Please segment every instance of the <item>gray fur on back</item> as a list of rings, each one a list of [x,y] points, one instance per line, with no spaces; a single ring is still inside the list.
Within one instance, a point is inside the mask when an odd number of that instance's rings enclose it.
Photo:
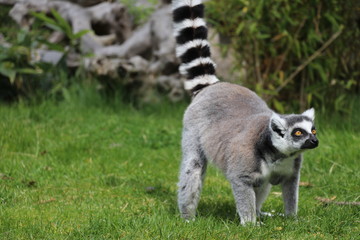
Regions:
[[[267,127],[272,112],[267,106],[265,102],[250,90],[241,86],[224,82],[209,86],[202,91],[196,97],[185,112],[183,126],[185,132],[189,131],[193,137],[198,139],[202,150],[207,158],[220,168],[226,171],[227,167],[233,165],[232,160],[238,158],[240,154],[247,156],[254,154],[254,146],[264,128]]]

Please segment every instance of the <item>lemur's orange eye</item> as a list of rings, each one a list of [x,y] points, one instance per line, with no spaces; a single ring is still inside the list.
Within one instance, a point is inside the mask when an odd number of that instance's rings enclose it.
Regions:
[[[313,135],[317,135],[315,134],[317,133],[315,129],[313,129],[312,132]]]
[[[295,134],[294,132],[295,136],[301,136],[302,134],[302,132],[298,130],[297,132],[296,130]]]

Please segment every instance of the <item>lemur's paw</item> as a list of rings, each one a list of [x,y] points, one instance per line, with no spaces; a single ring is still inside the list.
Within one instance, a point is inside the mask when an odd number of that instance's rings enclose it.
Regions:
[[[257,222],[246,222],[241,224],[245,227],[260,227],[266,224],[264,224],[264,223],[260,221],[255,221]]]
[[[185,219],[185,221],[186,223],[190,223],[195,221],[195,218],[191,218],[193,219]]]
[[[260,227],[265,225],[266,224],[260,221],[257,221],[255,225],[256,227]]]
[[[195,216],[187,214],[181,214],[181,216],[184,220],[186,223],[194,222],[195,220]]]
[[[264,212],[258,211],[257,214],[258,217],[272,217],[276,215],[273,214],[268,212]]]

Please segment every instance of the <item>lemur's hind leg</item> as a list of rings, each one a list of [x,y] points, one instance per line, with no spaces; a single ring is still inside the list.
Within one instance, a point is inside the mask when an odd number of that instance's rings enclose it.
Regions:
[[[204,178],[206,173],[207,161],[205,157],[198,141],[196,138],[187,135],[191,135],[190,131],[189,133],[184,132],[183,137],[182,148],[183,152],[183,156],[180,173],[178,187],[178,206],[182,217],[188,220],[195,218],[196,210],[199,201],[203,183]]]

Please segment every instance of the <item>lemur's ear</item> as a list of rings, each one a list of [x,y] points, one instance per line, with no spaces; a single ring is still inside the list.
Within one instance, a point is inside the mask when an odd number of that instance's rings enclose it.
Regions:
[[[287,125],[285,119],[281,118],[281,116],[275,113],[273,113],[270,119],[270,129],[275,132],[283,138],[286,130]]]
[[[311,108],[302,113],[302,115],[307,117],[311,119],[313,122],[315,118],[315,112],[314,108]]]

